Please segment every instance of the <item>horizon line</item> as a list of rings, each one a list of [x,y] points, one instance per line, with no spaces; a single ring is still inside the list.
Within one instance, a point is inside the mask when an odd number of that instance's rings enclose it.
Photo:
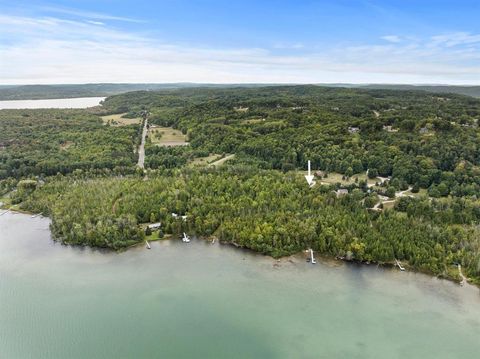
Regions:
[[[24,86],[47,86],[80,85],[233,85],[231,86],[240,85],[265,85],[269,86],[274,85],[286,86],[311,85],[315,86],[322,85],[358,85],[365,86],[376,85],[419,86],[447,86],[470,87],[475,87],[480,86],[480,84],[463,84],[441,83],[417,83],[383,82],[318,82],[314,83],[292,82],[194,82],[182,81],[180,82],[88,82],[82,83],[78,82],[64,83],[35,83],[21,84],[17,83],[3,84],[0,83],[0,87],[15,86],[15,87]]]

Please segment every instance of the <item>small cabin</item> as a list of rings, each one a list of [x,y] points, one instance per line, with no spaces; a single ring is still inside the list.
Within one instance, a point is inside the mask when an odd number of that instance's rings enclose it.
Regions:
[[[348,128],[349,133],[354,134],[360,132],[360,128],[358,127],[351,127],[353,126],[349,127]]]
[[[349,193],[348,189],[337,189],[339,190],[335,191],[337,197],[340,197],[348,194]]]

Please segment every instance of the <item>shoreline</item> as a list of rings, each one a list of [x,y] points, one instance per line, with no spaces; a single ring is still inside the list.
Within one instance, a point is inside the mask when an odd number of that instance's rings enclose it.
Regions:
[[[223,241],[213,235],[209,237],[200,237],[194,236],[194,238],[205,242],[214,240],[217,245],[226,245],[230,246],[236,250],[246,251],[252,254],[269,257],[274,261],[273,266],[277,263],[289,261],[293,258],[297,259],[305,257],[303,250],[293,254],[276,258],[268,254],[262,253],[246,247],[243,247],[235,243],[231,243]],[[335,257],[316,252],[316,257],[324,264],[334,264],[338,266],[345,264],[354,264],[364,266],[369,266],[373,265],[394,271],[397,266],[394,261],[384,263],[359,261],[354,259],[350,260],[336,256]],[[86,245],[74,245],[55,240],[52,236],[51,240],[66,246],[89,248],[93,250],[106,251],[121,253],[125,252],[133,248],[145,245],[146,241],[152,242],[176,240],[174,234],[165,234],[164,238],[146,239],[122,248],[118,249],[99,247],[94,247]],[[454,283],[461,287],[471,286],[480,289],[480,283],[473,283],[466,277],[462,275],[461,280],[446,276],[436,275],[430,272],[426,271],[412,269],[408,262],[402,262],[406,268],[406,272],[423,274],[433,278],[444,280]],[[1,207],[5,212],[0,214],[0,216],[9,212],[13,214],[21,214],[51,219],[51,218],[40,213],[35,213],[24,210]],[[451,265],[457,268],[457,263]]]

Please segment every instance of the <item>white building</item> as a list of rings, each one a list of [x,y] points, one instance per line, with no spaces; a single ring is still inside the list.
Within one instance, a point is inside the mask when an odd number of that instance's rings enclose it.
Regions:
[[[148,228],[152,230],[156,230],[160,228],[161,227],[161,223],[159,222],[155,223],[153,223],[148,225]]]

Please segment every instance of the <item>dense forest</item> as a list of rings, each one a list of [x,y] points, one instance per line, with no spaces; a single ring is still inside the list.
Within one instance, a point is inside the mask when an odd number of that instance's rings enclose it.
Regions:
[[[477,143],[479,134],[477,122],[480,117],[480,100],[456,95],[441,96],[412,91],[392,91],[321,88],[314,86],[298,86],[255,89],[196,90],[192,89],[166,93],[141,92],[110,97],[105,101],[105,107],[112,111],[135,113],[146,107],[151,111],[150,123],[177,128],[187,134],[191,147],[186,149],[164,148],[147,148],[152,168],[178,166],[200,153],[236,153],[236,163],[250,164],[265,169],[289,170],[304,167],[307,160],[311,160],[313,167],[320,170],[342,173],[348,176],[368,170],[373,175],[392,176],[391,184],[400,189],[409,186],[428,189],[432,197],[446,196],[450,194],[457,196],[469,196],[479,194],[480,179],[477,165],[480,159]]]
[[[405,90],[420,90],[435,93],[452,93],[470,96],[475,97],[480,97],[480,86],[463,86],[441,85],[399,85],[377,84],[373,84],[369,85],[357,86],[356,87],[372,89]]]
[[[35,175],[41,175],[45,176],[70,173],[76,169],[109,169],[123,172],[131,171],[136,161],[135,149],[139,139],[139,126],[116,127],[112,126],[104,126],[98,116],[81,110],[0,110],[0,180],[10,177],[19,178]]]
[[[480,216],[480,153],[477,145],[479,137],[480,100],[455,94],[433,94],[419,91],[372,90],[303,86],[280,86],[260,88],[191,88],[163,91],[141,91],[109,97],[100,109],[67,111],[62,110],[0,111],[0,195],[6,194],[11,202],[26,210],[48,214],[52,219],[52,232],[55,238],[69,244],[81,244],[119,249],[145,239],[145,224],[162,222],[161,233],[177,235],[183,231],[202,236],[216,236],[222,241],[278,257],[311,248],[325,255],[366,262],[391,263],[397,258],[415,269],[457,279],[456,263],[461,263],[472,281],[480,281],[480,241],[477,233]],[[135,169],[136,155],[134,150],[140,141],[140,124],[118,126],[103,123],[100,116],[113,113],[134,119],[147,111],[150,128],[174,128],[184,134],[188,145],[169,147],[155,142],[150,134],[146,146],[146,171]],[[310,189],[303,177],[308,159],[315,171],[317,184]],[[221,166],[211,166],[198,160],[227,157],[231,158]]]

